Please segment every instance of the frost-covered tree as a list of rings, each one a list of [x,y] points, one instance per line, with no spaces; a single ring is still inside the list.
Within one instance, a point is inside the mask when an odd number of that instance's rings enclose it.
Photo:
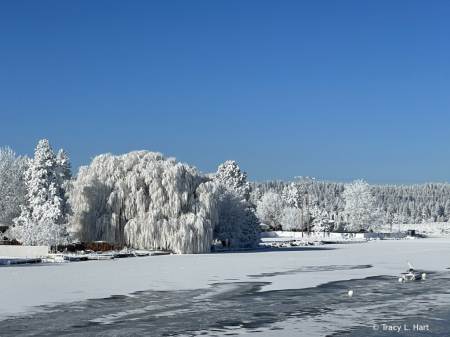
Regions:
[[[72,178],[71,165],[68,158],[67,153],[64,149],[60,149],[56,157],[56,163],[59,168],[59,173],[62,179],[65,180],[69,180]]]
[[[450,221],[450,199],[445,202],[444,211],[444,218],[447,220],[445,221]]]
[[[65,149],[60,149],[56,157],[56,170],[60,178],[60,182],[59,189],[58,193],[62,200],[61,208],[62,212],[60,223],[64,223],[68,221],[68,217],[71,211],[70,206],[68,202],[69,192],[72,186],[72,179],[73,177],[71,169],[71,165]]]
[[[430,222],[431,217],[431,213],[427,205],[423,206],[421,213],[422,222],[425,223],[426,223]],[[431,222],[435,222],[433,221],[435,220],[431,221]]]
[[[6,234],[11,239],[16,239],[24,245],[59,245],[67,243],[68,234],[67,229],[67,225],[64,221],[63,216],[63,200],[60,194],[63,179],[61,176],[59,167],[49,141],[44,139],[39,142],[35,152],[34,158],[29,162],[29,166],[25,174],[27,191],[26,202],[21,208],[21,212],[20,216],[14,219],[14,226],[10,227]]]
[[[219,214],[219,222],[215,228],[214,233],[214,238],[220,241],[225,245],[232,247],[239,247],[239,238],[241,235],[241,230],[244,225],[245,209],[243,206],[242,201],[236,192],[231,189],[223,188],[220,189]]]
[[[256,215],[255,211],[253,207],[247,206],[245,209],[244,225],[241,228],[239,239],[239,247],[250,248],[254,248],[258,246],[258,244],[261,240],[261,232],[260,221]]]
[[[257,246],[260,240],[260,230],[259,220],[256,216],[252,207],[250,207],[246,201],[242,199],[240,194],[232,189],[219,185],[219,189],[220,193],[218,205],[219,213],[219,221],[214,230],[214,238],[220,241],[224,244],[230,247],[253,248]]]
[[[265,194],[257,204],[257,209],[256,214],[262,223],[266,224],[273,230],[282,230],[281,219],[283,211],[286,206],[286,203],[281,197],[278,193],[273,192],[269,192]]]
[[[262,195],[261,191],[257,186],[256,188],[252,188],[252,191],[250,193],[249,203],[253,204],[251,205],[256,205],[259,200],[261,199]]]
[[[381,208],[376,208],[372,215],[372,216],[371,224],[369,230],[371,230],[373,232],[379,232],[385,223],[383,220],[383,210],[379,209]]]
[[[229,161],[219,166],[218,170],[213,176],[214,180],[219,186],[220,195],[219,200],[219,222],[214,231],[214,237],[231,247],[247,247],[251,248],[256,247],[260,239],[260,230],[259,221],[254,212],[254,205],[249,201],[251,189],[249,183],[245,181],[247,176],[245,172],[241,172],[239,166],[233,161]]]
[[[241,172],[240,168],[235,162],[230,160],[219,166],[218,171],[214,175],[214,180],[224,184],[227,188],[235,190],[245,201],[249,200],[251,189],[250,184],[246,181],[247,175],[245,172]]]
[[[284,231],[297,231],[301,230],[302,225],[301,222],[301,210],[298,208],[290,206],[283,208],[283,210],[281,216],[281,226]]]
[[[310,210],[312,221],[311,220],[312,227],[312,231],[315,232],[323,232],[326,230],[330,229],[330,228],[329,224],[330,220],[329,216],[326,211],[322,209],[316,205],[313,205]]]
[[[299,207],[301,203],[301,197],[299,191],[298,186],[296,183],[292,183],[290,184],[284,188],[281,195],[283,199],[287,204],[292,206],[295,207]]]
[[[162,154],[145,151],[135,151],[121,156],[106,154],[95,157],[89,166],[81,167],[71,190],[69,200],[74,214],[70,217],[76,237],[83,241],[95,241],[100,240],[112,243],[124,243],[128,246],[140,249],[153,249],[170,250],[176,253],[202,253],[210,251],[213,240],[213,232],[218,220],[218,185],[187,164],[177,163],[174,158],[165,159]]]
[[[357,180],[352,183],[346,185],[343,195],[343,199],[345,200],[345,213],[348,217],[348,222],[345,230],[358,231],[362,229],[366,230],[370,229],[371,223],[376,213],[375,203],[375,199],[372,195],[368,184],[362,180]]]
[[[25,204],[27,189],[26,191],[25,177],[25,173],[28,167],[28,163],[29,159],[26,157],[16,157],[14,151],[7,147],[3,148],[0,148],[0,225],[5,226],[11,226],[13,223],[13,219],[20,215],[21,210],[19,206]]]
[[[402,212],[403,213],[399,213],[395,214],[394,220],[394,224],[405,224],[407,221],[407,217],[406,213]]]

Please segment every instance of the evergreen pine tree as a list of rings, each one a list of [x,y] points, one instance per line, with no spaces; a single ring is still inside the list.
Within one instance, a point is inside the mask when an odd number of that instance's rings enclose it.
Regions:
[[[62,200],[62,207],[61,205],[62,215],[60,220],[60,224],[61,223],[67,222],[70,212],[70,205],[68,202],[69,190],[71,187],[71,180],[73,176],[71,170],[71,164],[69,163],[69,159],[65,150],[64,149],[60,149],[56,157],[56,161],[57,169],[61,182],[59,189],[59,195]]]
[[[26,245],[56,245],[65,244],[68,236],[67,229],[67,225],[63,223],[62,219],[63,213],[63,200],[60,195],[61,187],[63,180],[60,173],[60,169],[55,156],[53,152],[49,141],[44,139],[39,142],[35,152],[35,157],[31,160],[26,175],[27,197],[26,204],[21,206],[21,214],[18,218],[14,219],[14,227],[9,229],[7,234],[10,239],[14,238]]]

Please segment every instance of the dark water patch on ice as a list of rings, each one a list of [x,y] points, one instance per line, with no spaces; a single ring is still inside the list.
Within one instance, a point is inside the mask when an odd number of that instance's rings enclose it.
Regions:
[[[300,273],[317,272],[339,271],[342,270],[364,269],[374,267],[371,265],[331,265],[329,266],[310,266],[293,269],[286,271],[282,272],[278,272],[264,273],[252,275],[248,275],[248,277],[255,278],[271,277],[281,275],[287,275]]]
[[[41,258],[26,258],[28,259],[22,258],[0,258],[0,268],[22,268],[29,267],[27,268],[36,267],[51,267],[55,268],[65,265],[65,263],[43,263]]]
[[[427,271],[427,280],[404,283],[400,283],[395,276],[379,276],[347,281],[332,282],[311,288],[270,291],[261,291],[270,282],[217,282],[207,289],[175,291],[139,291],[128,296],[114,295],[104,299],[96,299],[52,306],[43,306],[40,312],[0,321],[0,336],[132,336],[136,335],[165,336],[235,335],[241,333],[256,335],[263,329],[282,329],[284,322],[290,322],[305,334],[329,336],[347,335],[352,337],[361,335],[374,336],[382,335],[383,331],[373,331],[372,324],[387,324],[399,322],[403,324],[429,324],[440,337],[443,330],[449,336],[450,328],[448,307],[450,303],[450,273],[434,273]],[[347,294],[350,289],[355,292],[352,298]],[[313,325],[316,333],[308,333]],[[371,268],[367,265],[358,268]],[[438,322],[437,318],[445,319]]]
[[[26,258],[28,259],[22,258],[0,258],[0,266],[3,267],[13,267],[27,265],[25,266],[39,264],[43,263],[41,258]]]
[[[274,247],[259,249],[251,249],[244,251],[239,250],[233,251],[227,251],[215,252],[221,254],[252,254],[265,253],[288,252],[314,251],[327,251],[339,249],[339,248],[328,247],[318,246],[292,246],[288,247]]]

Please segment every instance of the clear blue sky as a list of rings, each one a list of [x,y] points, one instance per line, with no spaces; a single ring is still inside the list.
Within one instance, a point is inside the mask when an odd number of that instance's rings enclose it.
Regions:
[[[158,151],[194,166],[204,173],[214,172],[226,160],[235,160],[251,181],[279,179],[292,180],[295,175],[310,175],[318,179],[345,182],[361,178],[376,184],[406,184],[450,181],[450,1],[208,1],[10,1],[0,0],[0,146],[9,146],[19,154],[32,156],[38,141],[43,138],[49,139],[55,151],[66,149],[76,173],[79,166],[90,164],[91,158],[103,153],[121,154],[134,150]]]

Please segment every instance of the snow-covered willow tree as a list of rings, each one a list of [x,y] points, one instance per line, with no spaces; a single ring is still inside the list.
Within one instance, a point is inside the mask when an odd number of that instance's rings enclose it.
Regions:
[[[20,215],[21,211],[20,205],[25,204],[26,196],[27,193],[24,175],[28,167],[28,163],[29,159],[26,157],[16,157],[15,152],[8,147],[0,148],[0,225],[9,226],[13,224],[13,219]]]
[[[218,186],[194,168],[178,162],[173,158],[164,159],[162,154],[145,151],[137,151],[119,156],[105,154],[95,157],[89,166],[81,167],[71,190],[69,200],[73,213],[71,220],[74,232],[81,241],[95,241],[100,240],[112,243],[124,243],[131,247],[142,249],[156,249],[171,250],[176,253],[202,253],[210,251],[213,240],[214,227],[218,222]]]
[[[348,222],[345,230],[358,231],[362,229],[366,230],[371,229],[371,225],[379,214],[375,206],[375,198],[371,193],[369,184],[361,180],[357,180],[352,183],[346,185],[342,196],[345,201],[345,206],[344,211],[348,218]]]
[[[241,171],[238,165],[233,161],[228,161],[219,166],[218,170],[215,174],[211,175],[213,179],[217,184],[220,192],[219,201],[219,222],[214,231],[214,237],[232,247],[237,247],[252,248],[256,247],[260,240],[260,228],[259,221],[255,214],[254,205],[249,201],[251,189],[250,185],[246,180],[247,174]]]
[[[21,211],[20,216],[14,219],[14,225],[7,230],[6,235],[11,239],[16,239],[24,245],[53,245],[55,246],[67,243],[68,237],[66,218],[63,211],[65,196],[61,194],[63,181],[64,179],[60,165],[57,160],[52,149],[49,141],[44,139],[39,142],[35,151],[35,155],[33,159],[29,161],[29,166],[25,174],[27,192],[25,205],[21,205]]]

